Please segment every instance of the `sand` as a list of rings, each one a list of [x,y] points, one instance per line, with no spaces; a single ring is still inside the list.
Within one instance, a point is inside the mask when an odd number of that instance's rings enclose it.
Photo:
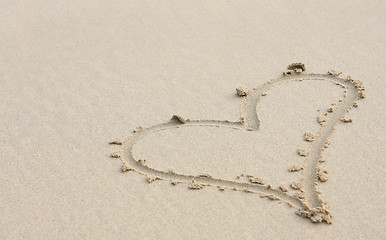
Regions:
[[[305,74],[305,63],[294,63],[287,66],[287,70],[283,74],[284,76],[265,83],[251,91],[236,89],[237,95],[244,97],[241,109],[241,120],[233,122],[228,120],[196,120],[186,119],[178,115],[173,115],[170,121],[158,124],[151,127],[133,131],[133,135],[129,136],[126,140],[118,141],[114,140],[109,144],[123,145],[121,154],[116,152],[110,155],[114,158],[123,158],[123,172],[126,172],[127,167],[147,177],[149,184],[158,178],[172,182],[184,182],[189,184],[189,189],[201,189],[205,186],[217,185],[221,190],[230,189],[241,189],[249,193],[259,193],[271,200],[279,200],[297,208],[298,215],[309,218],[314,223],[323,223],[332,224],[332,215],[325,201],[321,199],[320,193],[317,189],[317,180],[323,182],[327,181],[327,171],[318,169],[323,152],[329,145],[329,138],[332,134],[337,124],[352,108],[357,101],[363,99],[365,89],[362,82],[355,80],[350,77],[343,79],[338,77],[330,71],[326,74]],[[340,101],[334,113],[324,115],[324,123],[315,137],[307,131],[304,135],[306,141],[310,142],[310,135],[313,143],[310,147],[310,151],[298,148],[297,153],[301,156],[307,158],[302,167],[290,168],[289,172],[296,172],[303,169],[302,183],[294,182],[290,185],[292,189],[301,191],[292,196],[287,194],[279,186],[276,190],[269,184],[254,175],[247,175],[250,183],[242,183],[200,174],[196,176],[161,170],[149,167],[141,159],[136,160],[134,156],[134,146],[144,138],[155,133],[181,127],[200,128],[229,128],[242,131],[258,131],[260,127],[259,113],[256,109],[260,103],[260,96],[277,85],[293,82],[311,81],[326,81],[341,86],[345,89],[344,100]],[[343,122],[352,122],[345,119]]]
[[[2,163],[0,169],[0,239],[7,239],[257,239],[385,239],[385,178],[386,174],[385,87],[386,52],[384,27],[386,6],[385,2],[355,3],[350,1],[319,3],[284,1],[275,2],[167,1],[150,2],[136,1],[92,1],[57,3],[4,1],[0,6],[0,49],[0,131]]]

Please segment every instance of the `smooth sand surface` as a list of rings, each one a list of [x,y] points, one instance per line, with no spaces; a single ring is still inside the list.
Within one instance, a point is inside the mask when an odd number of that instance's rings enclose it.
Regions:
[[[386,52],[385,41],[386,3],[382,1],[365,2],[347,1],[333,2],[301,1],[114,1],[30,2],[1,1],[0,6],[0,179],[0,239],[386,239],[386,187],[386,105]],[[289,63],[304,62],[307,71],[282,76]],[[347,79],[348,75],[364,83],[366,98],[362,99],[358,83]],[[259,88],[271,80],[280,82],[273,87]],[[316,73],[319,80],[311,79],[310,73]]]

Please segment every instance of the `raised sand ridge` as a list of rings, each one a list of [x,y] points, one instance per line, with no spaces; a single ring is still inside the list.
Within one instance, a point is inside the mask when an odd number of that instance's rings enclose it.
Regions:
[[[206,186],[217,186],[220,190],[229,189],[260,194],[260,197],[272,200],[285,202],[290,206],[297,209],[296,213],[300,216],[305,217],[316,223],[322,222],[331,223],[331,213],[326,202],[320,198],[320,193],[317,189],[318,182],[324,182],[328,180],[328,171],[320,168],[320,164],[325,161],[322,157],[324,149],[330,144],[329,139],[336,125],[340,122],[352,122],[352,119],[346,119],[345,115],[354,107],[358,107],[357,100],[365,98],[364,89],[361,81],[353,80],[349,75],[346,79],[338,77],[342,72],[331,70],[326,74],[305,74],[305,65],[301,63],[294,63],[289,65],[281,77],[267,82],[252,90],[241,88],[236,89],[238,95],[244,99],[241,108],[241,120],[236,122],[225,120],[190,120],[174,114],[170,121],[147,128],[140,127],[134,130],[133,134],[123,141],[117,140],[111,142],[110,144],[122,145],[122,151],[110,155],[116,158],[121,158],[123,162],[122,172],[134,171],[146,176],[149,183],[158,180],[167,180],[174,184],[187,182],[189,189],[200,189]],[[302,181],[290,183],[291,188],[299,191],[294,195],[290,195],[287,188],[283,186],[274,187],[255,176],[248,175],[237,176],[248,178],[249,182],[237,182],[216,178],[209,175],[187,175],[179,174],[173,171],[166,172],[148,167],[144,159],[133,159],[133,147],[139,140],[155,132],[168,130],[172,128],[191,127],[224,127],[236,129],[242,131],[259,131],[260,122],[256,108],[260,98],[277,85],[292,81],[328,81],[344,89],[344,99],[340,100],[338,104],[333,104],[322,117],[316,119],[321,126],[317,133],[305,132],[304,141],[310,142],[309,150],[297,149],[299,155],[306,158],[304,166],[293,166],[289,168],[290,172],[302,171]]]

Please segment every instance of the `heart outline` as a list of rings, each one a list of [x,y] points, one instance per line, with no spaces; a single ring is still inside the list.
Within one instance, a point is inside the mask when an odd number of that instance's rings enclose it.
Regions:
[[[199,189],[206,185],[219,186],[221,190],[228,188],[236,190],[240,190],[250,193],[258,193],[262,197],[285,202],[290,206],[299,209],[295,212],[300,216],[308,218],[313,222],[317,223],[322,222],[331,223],[332,216],[330,211],[326,202],[320,198],[320,194],[317,190],[318,166],[327,141],[333,132],[335,127],[339,121],[347,122],[344,117],[346,113],[354,107],[358,106],[356,101],[365,98],[364,89],[361,81],[354,80],[349,76],[345,79],[338,77],[342,72],[331,70],[326,74],[304,74],[305,68],[304,64],[294,63],[287,67],[289,71],[284,72],[282,76],[267,82],[250,91],[238,89],[238,94],[244,98],[241,107],[241,121],[215,120],[197,120],[185,119],[175,114],[168,122],[162,123],[146,128],[137,128],[132,135],[123,141],[114,141],[109,144],[122,145],[123,150],[117,153],[113,153],[111,157],[121,158],[123,162],[122,171],[124,172],[133,170],[148,177],[148,183],[158,179],[167,180],[173,183],[180,182],[190,184],[188,188],[195,189]],[[311,149],[306,159],[303,171],[302,185],[300,190],[305,196],[293,196],[288,194],[280,188],[275,189],[270,185],[265,185],[233,181],[214,178],[208,175],[184,175],[171,171],[167,172],[151,168],[146,165],[146,160],[136,160],[133,156],[133,149],[135,144],[141,139],[152,133],[172,128],[189,127],[227,127],[244,131],[258,131],[260,123],[259,117],[257,111],[257,105],[261,97],[275,85],[293,81],[309,81],[318,80],[329,81],[344,88],[345,96],[339,107],[326,115],[326,119],[318,122],[322,125],[311,144]]]

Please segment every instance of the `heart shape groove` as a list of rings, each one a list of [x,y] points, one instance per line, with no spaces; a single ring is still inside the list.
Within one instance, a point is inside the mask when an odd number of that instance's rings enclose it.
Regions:
[[[122,145],[122,151],[111,154],[111,157],[121,158],[123,162],[122,171],[135,171],[146,176],[149,183],[155,180],[167,180],[174,184],[179,183],[188,183],[190,189],[200,189],[205,186],[217,186],[221,190],[230,189],[259,194],[261,198],[284,202],[297,209],[296,213],[300,216],[308,218],[315,223],[325,222],[330,224],[332,216],[326,201],[320,199],[320,193],[317,189],[318,181],[323,182],[327,180],[326,170],[321,170],[318,165],[323,162],[322,155],[324,150],[335,127],[338,122],[349,122],[353,120],[345,118],[345,114],[354,107],[358,107],[357,100],[365,98],[364,89],[361,81],[353,79],[349,76],[345,79],[339,77],[341,72],[331,70],[326,74],[304,74],[305,66],[301,63],[294,63],[289,65],[281,77],[267,82],[252,90],[238,88],[236,93],[244,99],[241,108],[241,120],[236,122],[225,120],[195,120],[187,119],[174,114],[170,121],[147,128],[138,127],[131,136],[123,141],[117,140],[110,142],[110,144]],[[290,195],[285,187],[274,188],[270,185],[263,182],[258,177],[247,175],[249,182],[241,182],[219,179],[206,174],[196,176],[179,174],[173,171],[166,172],[151,168],[146,165],[146,160],[136,160],[133,156],[133,146],[141,139],[155,132],[162,131],[173,128],[192,127],[225,127],[245,131],[258,131],[260,122],[256,108],[260,99],[265,93],[276,85],[292,81],[329,81],[344,89],[344,98],[339,104],[328,109],[324,116],[318,118],[318,122],[321,126],[317,134],[305,133],[304,140],[311,143],[310,151],[298,150],[299,155],[306,157],[304,166],[289,171],[303,171],[302,182],[290,184],[292,188],[299,192],[294,195]]]

